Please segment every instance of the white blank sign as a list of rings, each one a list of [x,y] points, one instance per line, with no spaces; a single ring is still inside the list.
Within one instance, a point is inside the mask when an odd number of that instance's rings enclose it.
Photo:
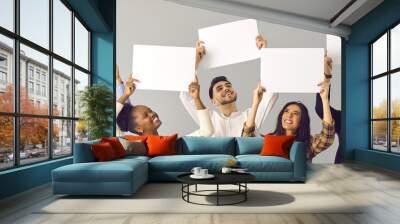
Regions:
[[[199,40],[204,41],[206,50],[206,54],[201,63],[201,67],[206,68],[212,68],[246,61],[256,59],[260,57],[260,53],[255,41],[258,34],[257,22],[253,19],[244,20],[203,28],[198,30]]]
[[[153,45],[133,45],[133,60],[132,67],[133,77],[141,81],[137,86],[138,89],[156,90],[179,91],[188,91],[188,85],[194,80],[195,74],[195,48],[183,47],[155,46]]]
[[[279,93],[315,93],[319,91],[318,83],[323,80],[324,68],[323,64],[324,62],[324,48],[266,48],[261,50],[261,84],[269,91]]]
[[[341,63],[341,38],[336,36],[327,34],[326,37],[326,43],[327,55],[332,58],[334,66],[335,65],[340,65]]]

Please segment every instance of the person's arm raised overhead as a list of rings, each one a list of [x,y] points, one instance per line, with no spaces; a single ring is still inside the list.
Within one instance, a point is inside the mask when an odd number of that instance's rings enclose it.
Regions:
[[[253,94],[253,100],[252,105],[248,113],[247,119],[244,125],[242,132],[242,137],[251,137],[255,136],[255,121],[258,108],[261,101],[263,97],[264,92],[266,91],[264,87],[260,85],[262,83],[258,83],[257,87],[254,89]]]
[[[267,90],[264,94],[260,103],[259,104],[255,120],[255,131],[256,133],[260,129],[262,124],[269,113],[272,109],[279,96],[279,94]],[[262,35],[258,35],[256,38],[256,45],[258,49],[266,48],[268,46],[267,41]]]
[[[317,85],[320,86],[320,94],[323,106],[323,116],[322,129],[320,133],[313,136],[312,137],[309,147],[308,155],[307,155],[310,160],[312,158],[333,144],[335,136],[335,130],[334,125],[335,121],[333,120],[330,108],[329,97],[328,98],[330,85],[329,81],[325,80]]]
[[[136,88],[136,82],[139,82],[139,80],[133,78],[131,74],[130,76],[126,82],[122,96],[120,96],[117,100],[117,108],[116,115],[118,115],[118,114],[122,108],[123,104],[127,101],[129,101],[129,97],[133,94]]]
[[[116,83],[116,100],[118,100],[122,95],[123,97],[125,87],[124,84],[124,83],[120,75],[120,70],[118,64],[116,67],[116,81],[115,79]],[[126,103],[130,102],[128,101],[124,102]]]
[[[204,42],[199,40],[199,41],[196,42],[196,54],[195,69],[197,70],[200,63],[202,59],[205,55],[206,54],[206,50],[205,47]]]
[[[189,85],[188,91],[194,102],[196,108],[197,120],[198,118],[200,128],[194,132],[188,135],[191,136],[210,136],[213,134],[214,130],[211,120],[209,111],[208,110],[204,105],[200,97],[200,86],[198,82],[198,78],[196,74],[194,81]]]
[[[182,103],[184,107],[189,114],[192,118],[197,124],[201,124],[200,123],[198,119],[196,107],[196,103],[189,93],[187,92],[182,91],[179,96]],[[196,53],[195,58],[196,56],[196,61],[195,65],[196,73],[197,75],[197,69],[201,61],[205,54],[205,49],[204,42],[202,41],[197,41],[196,44]]]

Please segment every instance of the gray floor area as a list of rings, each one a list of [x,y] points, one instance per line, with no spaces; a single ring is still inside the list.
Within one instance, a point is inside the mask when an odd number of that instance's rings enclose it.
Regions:
[[[353,214],[242,214],[129,214],[37,214],[33,212],[43,206],[55,200],[49,185],[42,186],[32,190],[2,201],[0,201],[0,223],[5,223],[9,224],[13,223],[46,224],[55,223],[59,224],[70,223],[81,223],[87,224],[92,223],[123,224],[136,223],[145,224],[150,223],[154,224],[158,223],[167,224],[188,223],[211,224],[227,223],[231,224],[244,223],[248,224],[259,223],[304,223],[308,224],[317,223],[377,223],[381,224],[400,223],[400,174],[399,174],[357,163],[347,163],[338,165],[312,165],[308,177],[308,182],[315,183],[324,187],[350,203],[353,200],[362,201],[368,205],[363,208],[361,213]],[[321,203],[316,200],[316,203]]]

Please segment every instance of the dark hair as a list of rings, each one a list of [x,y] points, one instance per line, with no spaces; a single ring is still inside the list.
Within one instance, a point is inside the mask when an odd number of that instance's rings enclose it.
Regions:
[[[143,135],[143,133],[135,131],[135,124],[132,118],[131,114],[134,109],[134,105],[133,107],[130,103],[125,103],[123,106],[123,107],[117,116],[116,122],[121,131],[125,132],[129,131],[138,135]]]
[[[210,85],[209,90],[209,95],[210,99],[213,99],[213,88],[215,85],[217,83],[221,81],[225,81],[229,83],[230,83],[226,77],[224,76],[218,76],[214,78],[213,78]]]
[[[307,146],[310,140],[310,120],[308,112],[308,110],[304,104],[300,102],[293,101],[285,104],[278,116],[276,127],[275,131],[269,134],[281,136],[279,135],[285,135],[285,131],[282,125],[282,117],[285,110],[289,105],[296,105],[300,108],[301,112],[300,124],[296,135],[295,141],[297,141],[304,142]]]

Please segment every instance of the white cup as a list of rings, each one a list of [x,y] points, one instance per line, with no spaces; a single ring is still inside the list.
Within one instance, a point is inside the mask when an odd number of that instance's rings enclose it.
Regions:
[[[201,169],[200,172],[200,176],[207,176],[208,174],[208,169]]]
[[[191,172],[195,175],[197,175],[198,176],[202,174],[200,173],[202,169],[202,167],[194,167],[195,168],[192,168]]]
[[[224,173],[229,173],[233,170],[231,168],[227,167],[222,167],[222,168],[221,172]]]

